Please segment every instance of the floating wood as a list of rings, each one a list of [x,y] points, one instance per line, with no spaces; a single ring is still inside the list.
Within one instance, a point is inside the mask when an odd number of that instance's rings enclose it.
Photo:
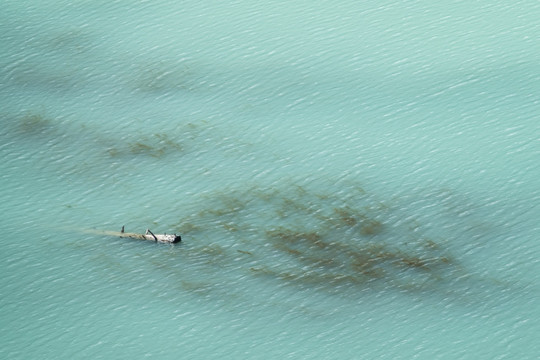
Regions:
[[[176,243],[181,242],[181,236],[174,234],[155,234],[147,228],[145,234],[131,233],[126,233],[123,226],[121,230],[117,235],[121,237],[127,237],[137,239],[147,240],[159,242],[164,243]]]
[[[122,237],[143,240],[148,240],[163,243],[169,243],[173,244],[176,243],[181,242],[181,236],[174,234],[155,234],[147,228],[146,232],[144,234],[136,233],[128,233],[124,231],[124,227],[123,225],[121,231],[106,231],[94,229],[77,229],[81,232],[100,235]]]

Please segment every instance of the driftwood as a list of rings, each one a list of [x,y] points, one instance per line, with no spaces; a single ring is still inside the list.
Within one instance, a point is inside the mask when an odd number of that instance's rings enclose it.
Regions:
[[[148,229],[146,231],[144,234],[136,233],[128,233],[124,231],[124,227],[123,225],[121,231],[107,231],[92,229],[78,229],[86,233],[101,235],[112,236],[137,239],[144,240],[148,240],[163,243],[169,243],[173,244],[176,243],[181,242],[181,236],[174,234],[155,234]]]
[[[123,226],[118,236],[123,237],[127,237],[136,239],[149,240],[164,243],[176,243],[181,242],[181,236],[174,234],[155,234],[147,228],[145,234],[131,233],[126,233]]]

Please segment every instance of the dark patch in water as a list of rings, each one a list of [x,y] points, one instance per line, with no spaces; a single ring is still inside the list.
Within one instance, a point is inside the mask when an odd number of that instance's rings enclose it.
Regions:
[[[96,45],[92,34],[79,28],[65,28],[58,31],[45,34],[40,40],[40,44],[36,46],[43,47],[44,52],[58,52],[71,57],[79,55],[88,54],[92,48]]]
[[[17,129],[20,133],[28,135],[45,135],[51,131],[55,130],[54,120],[40,113],[30,112],[16,119],[17,125]]]
[[[197,85],[197,81],[191,68],[187,63],[174,61],[159,61],[157,62],[142,63],[138,65],[136,70],[129,73],[137,75],[131,81],[132,86],[138,91],[150,93],[163,93],[180,90],[187,91],[192,91]]]
[[[242,250],[238,250],[236,251],[242,254],[251,255],[253,255],[251,252]]]
[[[109,148],[107,152],[111,157],[134,156],[148,156],[158,158],[174,153],[182,151],[183,149],[179,142],[170,138],[167,134],[162,133],[158,133],[151,136],[143,136],[138,139],[131,142],[124,143],[120,142]]]
[[[428,237],[417,219],[396,226],[396,212],[386,204],[376,200],[356,186],[335,193],[348,193],[343,198],[328,192],[290,185],[279,191],[275,188],[269,189],[259,189],[233,190],[205,196],[204,208],[178,223],[176,231],[189,239],[210,239],[221,238],[223,242],[218,248],[193,244],[184,251],[202,256],[208,264],[222,267],[235,261],[250,274],[269,282],[277,281],[304,289],[318,289],[334,294],[350,294],[355,290],[372,290],[393,288],[403,292],[436,292],[445,293],[444,288],[466,272],[464,268],[442,241]],[[238,258],[238,253],[249,256]]]

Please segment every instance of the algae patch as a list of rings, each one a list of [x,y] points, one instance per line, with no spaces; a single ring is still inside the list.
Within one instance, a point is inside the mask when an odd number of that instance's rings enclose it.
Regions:
[[[195,254],[209,266],[224,267],[236,262],[244,272],[273,286],[283,284],[301,289],[313,289],[352,297],[355,291],[393,289],[402,292],[412,292],[445,293],[445,286],[450,285],[457,276],[463,276],[465,270],[443,241],[430,237],[414,217],[406,223],[396,223],[397,210],[369,195],[357,185],[334,192],[316,188],[288,185],[279,187],[238,189],[206,194],[201,204],[202,209],[177,223],[175,230],[187,238],[200,239],[218,238],[222,243],[216,248],[216,242],[190,246],[185,251]]]
[[[164,133],[157,133],[150,136],[146,135],[132,141],[116,144],[107,149],[107,153],[112,157],[133,156],[147,156],[157,158],[165,156],[172,153],[183,151],[181,144]]]

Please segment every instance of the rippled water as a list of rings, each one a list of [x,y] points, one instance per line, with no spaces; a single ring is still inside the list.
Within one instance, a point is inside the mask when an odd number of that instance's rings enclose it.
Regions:
[[[0,354],[2,358],[254,358],[329,359],[414,358],[535,358],[537,354],[539,274],[538,218],[540,201],[538,160],[540,154],[539,7],[536,2],[477,4],[453,1],[442,4],[389,1],[370,3],[353,1],[300,4],[279,1],[195,2],[7,1],[0,15],[0,136],[2,217],[0,309]],[[123,224],[129,232],[180,233],[184,242],[172,246],[109,236],[102,231],[119,231]]]

